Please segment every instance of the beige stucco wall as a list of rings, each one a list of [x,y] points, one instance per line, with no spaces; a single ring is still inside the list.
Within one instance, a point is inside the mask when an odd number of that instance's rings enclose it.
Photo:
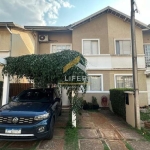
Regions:
[[[3,50],[10,50],[10,33],[8,32],[9,31],[5,29],[7,28],[0,28],[0,51]]]
[[[128,22],[126,22],[119,18],[111,14],[107,14],[108,24],[108,29],[109,45],[109,51],[111,55],[115,54],[115,47],[114,40],[117,39],[131,39],[131,30],[130,23]],[[143,47],[143,39],[142,30],[140,28],[136,27],[136,40],[137,50],[137,54],[144,54]]]
[[[143,43],[149,43],[150,45],[150,31],[144,31],[143,34]]]
[[[100,92],[102,93],[93,93],[95,92],[90,93],[86,93],[85,98],[88,102],[90,102],[92,98],[92,96],[94,96],[95,95],[99,101],[99,104],[101,104],[101,96],[106,95],[109,99],[108,92],[109,90],[115,88],[115,80],[114,75],[116,74],[121,75],[132,74],[132,71],[130,70],[110,70],[106,71],[105,69],[105,71],[101,70],[102,71],[98,70],[88,70],[88,74],[102,74],[103,76],[103,91]],[[139,91],[140,91],[139,96],[139,102],[141,107],[143,106],[147,106],[148,104],[147,86],[146,83],[146,77],[144,73],[144,71],[140,70],[138,71],[138,75]]]
[[[58,44],[65,43],[63,44],[68,43],[72,44],[72,33],[70,32],[52,32],[50,33],[46,33],[49,34],[49,39],[51,40],[55,40],[50,42],[45,43],[47,42],[43,43],[45,42],[40,42],[39,45],[39,54],[49,54],[50,52],[51,44]]]
[[[99,39],[100,41],[100,54],[108,54],[109,51],[107,50],[109,49],[108,44],[108,31],[107,27],[108,29],[107,22],[107,15],[105,14],[97,18],[92,20],[91,21],[84,24],[74,29],[73,28],[72,37],[73,49],[77,51],[82,53],[82,39]]]
[[[11,56],[18,56],[30,54],[33,54],[35,49],[35,40],[33,36],[32,32],[28,31],[13,29],[11,30],[13,34],[12,35],[12,44],[13,42],[12,47]]]

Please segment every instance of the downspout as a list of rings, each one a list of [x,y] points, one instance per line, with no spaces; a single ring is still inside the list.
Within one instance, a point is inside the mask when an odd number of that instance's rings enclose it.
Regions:
[[[12,33],[10,29],[7,25],[6,23],[6,28],[10,34],[10,55],[8,56],[11,56],[12,48]]]

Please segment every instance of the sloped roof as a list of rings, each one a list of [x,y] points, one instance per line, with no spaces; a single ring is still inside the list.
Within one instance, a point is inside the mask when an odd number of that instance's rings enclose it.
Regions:
[[[105,13],[111,14],[127,22],[130,22],[131,21],[130,16],[127,15],[109,6],[105,8],[85,18],[70,25],[68,25],[72,28],[74,28],[81,25],[82,24],[83,24],[92,20],[95,18],[96,18],[102,15],[103,14],[107,14]],[[141,28],[142,29],[148,28],[149,27],[145,24],[137,20],[135,20],[135,25]]]
[[[69,31],[68,27],[64,26],[25,26],[24,25],[25,29],[30,30],[32,30],[35,31],[33,30],[38,31],[67,31],[68,30]]]
[[[7,25],[9,27],[14,27],[19,28],[25,30],[24,27],[21,26],[12,22],[0,22],[0,27],[5,27]]]

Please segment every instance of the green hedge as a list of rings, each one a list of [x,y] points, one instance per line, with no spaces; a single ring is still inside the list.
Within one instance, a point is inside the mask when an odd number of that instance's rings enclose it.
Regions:
[[[0,81],[0,100],[1,100],[3,88],[3,81]]]
[[[113,111],[115,113],[120,116],[124,119],[126,119],[126,115],[125,102],[125,93],[123,92],[128,91],[133,91],[133,89],[125,88],[122,88],[118,89],[110,89],[110,98]]]

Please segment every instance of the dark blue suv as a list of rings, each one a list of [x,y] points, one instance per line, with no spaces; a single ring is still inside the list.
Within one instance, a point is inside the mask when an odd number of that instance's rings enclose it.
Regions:
[[[44,89],[40,88],[42,89],[29,89],[22,92],[12,100],[12,101],[5,105],[0,108],[0,140],[28,140],[47,139],[51,139],[53,138],[54,126],[55,121],[57,118],[57,116],[61,115],[62,103],[60,95],[57,89],[55,88],[50,88]]]

